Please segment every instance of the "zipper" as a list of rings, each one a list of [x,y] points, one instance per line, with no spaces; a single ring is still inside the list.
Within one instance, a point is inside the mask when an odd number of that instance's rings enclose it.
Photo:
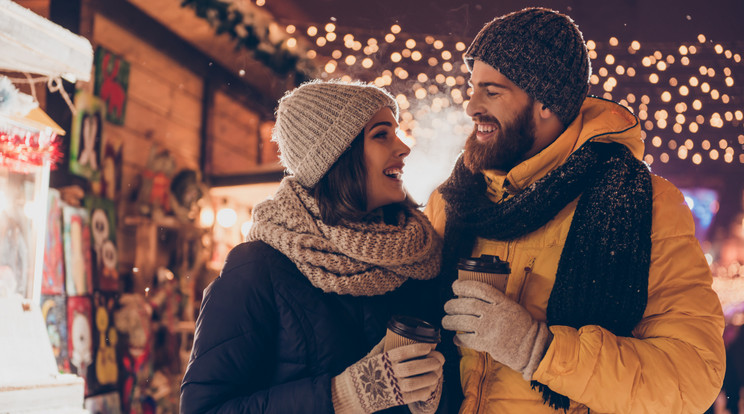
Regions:
[[[474,414],[480,413],[481,399],[482,401],[483,388],[488,371],[489,367],[489,355],[485,352],[479,352],[479,357],[483,358],[483,362],[484,361],[482,374],[480,378],[477,390],[476,401],[476,405],[475,409]]]
[[[525,274],[520,287],[518,297],[517,303],[523,304],[523,295],[529,278],[531,274],[536,258],[532,258],[524,269]]]

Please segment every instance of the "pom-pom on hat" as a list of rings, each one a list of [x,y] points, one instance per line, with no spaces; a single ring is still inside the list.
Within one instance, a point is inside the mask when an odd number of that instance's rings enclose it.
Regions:
[[[397,120],[398,116],[398,104],[391,94],[375,85],[358,82],[328,81],[315,81],[306,83],[287,93],[280,99],[276,114],[276,122],[271,139],[279,144],[281,162],[289,172],[295,176],[300,184],[307,188],[313,188],[357,137],[371,118],[382,108],[389,107]]]
[[[581,32],[571,18],[553,10],[538,7],[523,9],[494,19],[483,27],[464,54],[464,61],[472,72],[474,60],[479,60],[493,67],[531,96],[552,110],[565,125],[570,124],[578,114],[581,106],[588,93],[591,69],[588,51]]]

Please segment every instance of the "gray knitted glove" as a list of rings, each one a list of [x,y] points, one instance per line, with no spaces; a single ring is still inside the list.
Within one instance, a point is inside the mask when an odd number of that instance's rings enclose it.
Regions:
[[[334,409],[337,414],[356,413],[371,413],[395,406],[430,400],[440,386],[444,359],[441,353],[432,350],[432,345],[419,343],[400,347],[374,355],[371,353],[332,379],[332,396]]]
[[[552,339],[552,335],[544,322],[535,321],[525,309],[498,290],[485,283],[473,281],[455,281],[452,286],[454,294],[459,297],[449,300],[443,308],[447,314],[442,321],[443,328],[457,332],[454,344],[476,350],[488,352],[493,359],[521,373],[524,379],[529,380],[542,359]]]

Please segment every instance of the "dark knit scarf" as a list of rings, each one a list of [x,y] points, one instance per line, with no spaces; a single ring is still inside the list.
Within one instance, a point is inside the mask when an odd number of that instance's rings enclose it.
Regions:
[[[456,265],[459,258],[470,256],[476,237],[506,241],[516,239],[542,227],[567,205],[580,196],[558,265],[555,281],[547,307],[547,324],[569,326],[577,329],[587,325],[598,325],[618,336],[631,336],[631,331],[641,319],[646,307],[651,244],[650,240],[652,200],[651,178],[647,167],[633,156],[624,145],[588,142],[570,156],[565,163],[521,192],[496,204],[488,198],[485,180],[481,173],[474,174],[467,169],[460,156],[450,177],[439,189],[446,203],[446,220],[442,272],[442,300],[451,297],[451,283],[456,277]],[[539,388],[546,403],[557,409],[568,409],[571,400],[532,380],[532,388]]]

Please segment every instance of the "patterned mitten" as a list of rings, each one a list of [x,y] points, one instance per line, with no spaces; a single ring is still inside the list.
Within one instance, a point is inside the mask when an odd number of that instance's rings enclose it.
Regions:
[[[444,309],[447,314],[442,321],[443,329],[457,331],[454,344],[476,350],[488,352],[494,360],[499,362],[522,374],[524,379],[530,380],[552,340],[552,335],[545,323],[536,321],[523,307],[507,297],[497,289],[485,283],[474,281],[455,281],[452,286],[454,292],[457,297],[445,303]]]
[[[442,395],[443,383],[443,377],[440,376],[439,381],[435,390],[427,400],[411,403],[407,405],[412,414],[428,414],[435,413],[439,406],[440,400]]]
[[[432,350],[432,345],[419,343],[400,347],[374,355],[372,353],[350,366],[343,372],[332,379],[332,396],[334,409],[337,414],[358,413],[371,413],[395,406],[430,400],[441,382],[444,359],[440,353]]]

